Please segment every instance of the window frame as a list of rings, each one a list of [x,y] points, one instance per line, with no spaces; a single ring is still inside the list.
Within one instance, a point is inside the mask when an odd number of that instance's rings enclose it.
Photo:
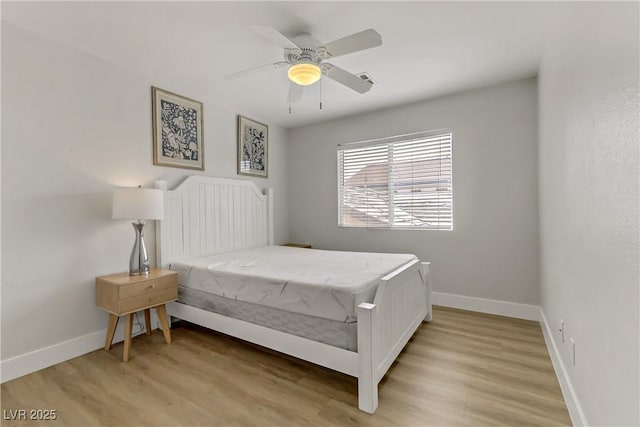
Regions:
[[[337,200],[338,228],[381,230],[418,231],[452,231],[455,229],[454,202],[454,196],[453,145],[454,133],[452,129],[447,128],[411,133],[373,139],[343,143],[337,145],[336,152]],[[343,217],[343,188],[344,170],[341,174],[341,165],[340,152],[351,149],[355,149],[386,145],[387,146],[397,143],[408,142],[415,139],[423,139],[436,137],[442,135],[450,135],[450,146],[451,168],[450,180],[451,194],[451,228],[430,228],[422,226],[399,226],[389,225],[385,226],[377,225],[347,225],[342,223]],[[393,215],[394,204],[389,202],[389,217]],[[393,182],[388,181],[388,192],[393,191]],[[394,163],[392,159],[386,163],[390,169]]]

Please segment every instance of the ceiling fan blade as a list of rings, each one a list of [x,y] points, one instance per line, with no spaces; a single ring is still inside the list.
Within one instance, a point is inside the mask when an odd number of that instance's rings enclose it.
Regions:
[[[325,63],[322,65],[325,67],[327,76],[337,82],[353,90],[362,94],[368,92],[373,85],[369,82],[364,80],[357,76],[331,64]]]
[[[290,103],[294,103],[299,101],[303,95],[304,87],[293,82],[290,82],[290,84],[288,96],[288,102]]]
[[[373,29],[368,29],[342,38],[331,42],[324,45],[329,57],[335,57],[363,50],[375,47],[382,45],[382,36]]]
[[[241,78],[255,74],[260,72],[267,71],[273,69],[279,69],[289,65],[289,63],[284,61],[280,61],[275,63],[263,65],[243,70],[229,74],[225,75],[224,78],[228,80],[233,80]]]
[[[284,48],[295,49],[299,48],[294,42],[272,27],[263,25],[252,25],[251,27],[254,31],[267,40],[275,44]]]
[[[291,39],[300,49],[305,48],[309,48],[316,49],[322,46],[324,44],[309,34],[307,33],[302,33]]]

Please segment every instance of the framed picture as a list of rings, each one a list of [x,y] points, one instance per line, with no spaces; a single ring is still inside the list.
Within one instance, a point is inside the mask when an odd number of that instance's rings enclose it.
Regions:
[[[153,149],[153,165],[166,166],[200,170],[204,170],[203,117],[203,103],[157,88],[152,86]]]
[[[238,174],[264,177],[268,177],[268,126],[250,119],[242,116],[238,116],[238,129],[237,133],[238,141]]]

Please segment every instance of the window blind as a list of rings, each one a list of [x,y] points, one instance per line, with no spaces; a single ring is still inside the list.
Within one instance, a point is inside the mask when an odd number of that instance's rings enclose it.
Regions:
[[[341,145],[338,146],[338,171],[339,225],[346,227],[410,228],[452,230],[453,222],[452,147],[452,133],[447,131],[421,133]]]

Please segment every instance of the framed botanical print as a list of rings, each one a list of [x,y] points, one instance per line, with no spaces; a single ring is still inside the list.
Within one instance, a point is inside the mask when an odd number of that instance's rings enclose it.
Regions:
[[[200,170],[204,170],[203,112],[203,103],[157,88],[152,86],[153,147],[153,165],[166,166]]]
[[[268,177],[268,126],[248,118],[242,116],[238,116],[238,129],[237,133],[238,143],[238,174],[263,177]]]

